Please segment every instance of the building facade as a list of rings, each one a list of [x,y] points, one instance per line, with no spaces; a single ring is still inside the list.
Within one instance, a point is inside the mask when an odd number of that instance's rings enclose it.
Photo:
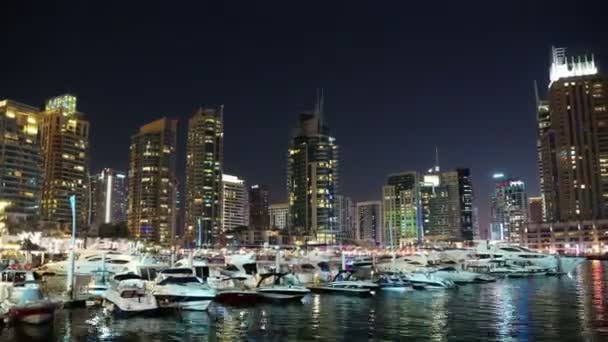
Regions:
[[[128,181],[126,173],[109,168],[105,168],[100,172],[92,176],[91,181],[91,215],[92,227],[98,227],[102,224],[115,224],[127,221],[127,197]]]
[[[199,108],[190,119],[188,126],[186,170],[185,195],[185,211],[186,229],[185,234],[190,241],[198,239],[199,230],[203,230],[200,234],[204,239],[203,243],[213,243],[222,231],[221,217],[222,213],[222,198],[221,200],[223,165],[223,105],[217,106],[207,106]]]
[[[11,100],[2,100],[0,104],[0,201],[11,203],[4,210],[9,220],[24,220],[32,219],[37,220],[40,213],[40,206],[43,181],[42,162],[39,127],[41,120],[40,109]]]
[[[553,48],[549,87],[545,106],[538,106],[539,124],[538,137],[540,178],[545,222],[557,222],[605,219],[608,215],[608,81],[606,76],[600,74],[592,56],[580,56],[569,58],[564,48]]]
[[[289,217],[289,203],[278,203],[276,204],[272,204],[269,206],[270,226],[272,228],[277,228],[281,230],[285,230],[289,221],[288,217]]]
[[[356,231],[354,239],[367,245],[377,246],[383,244],[382,234],[384,229],[384,226],[382,220],[383,218],[382,201],[368,201],[366,202],[358,202],[356,205]]]
[[[244,180],[232,175],[223,174],[222,179],[222,199],[221,232],[233,231],[236,227],[249,227],[249,210],[248,191]]]
[[[314,113],[302,113],[299,117],[299,125],[290,143],[288,151],[287,176],[287,188],[289,208],[289,234],[300,239],[330,244],[336,243],[340,233],[337,226],[335,210],[335,198],[338,193],[339,177],[338,169],[339,163],[338,145],[323,120],[323,99],[320,95]]]
[[[502,174],[498,174],[494,176],[495,182],[495,188],[491,196],[490,211],[490,231],[492,240],[504,240],[518,243],[522,241],[526,222],[528,221],[528,200],[526,195],[524,182],[519,179],[506,177]]]
[[[269,191],[266,185],[255,184],[249,187],[249,223],[250,229],[257,230],[265,230],[270,228],[269,199]]]
[[[528,223],[525,235],[525,243],[529,248],[552,253],[569,254],[604,254],[608,253],[608,220],[605,219],[601,220],[589,220],[547,223]]]
[[[76,200],[76,219],[77,227],[83,228],[89,224],[89,122],[84,118],[84,114],[78,112],[76,107],[77,97],[67,94],[47,100],[45,110],[42,114],[41,135],[41,147],[43,159],[43,188],[41,204],[41,220],[66,229],[72,226],[72,214],[69,197],[75,195]]]
[[[420,204],[420,175],[416,172],[404,172],[402,173],[389,175],[386,185],[382,187],[383,199],[382,207],[383,209],[383,215],[384,231],[383,236],[385,245],[395,247],[415,243],[419,238],[419,232],[422,226],[422,208]]]
[[[529,215],[528,218],[528,222],[533,223],[542,223],[543,221],[543,206],[542,197],[529,197],[528,200],[528,211]]]
[[[137,133],[131,137],[128,182],[128,195],[127,218],[129,230],[132,238],[168,245],[173,242],[175,230],[176,180],[176,151],[177,121],[163,118],[142,126]]]
[[[356,216],[355,218],[356,205],[350,197],[339,195],[337,195],[335,201],[335,206],[336,220],[338,228],[339,234],[339,241],[346,242],[350,242],[355,240],[356,228]]]

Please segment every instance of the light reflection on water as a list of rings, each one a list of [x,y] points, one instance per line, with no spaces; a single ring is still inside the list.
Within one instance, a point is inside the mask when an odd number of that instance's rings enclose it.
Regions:
[[[605,309],[608,296],[608,263],[595,261],[581,266],[573,279],[550,277],[500,280],[494,283],[462,286],[452,291],[381,292],[373,298],[366,298],[319,295],[308,296],[303,303],[280,305],[267,304],[249,308],[232,308],[213,304],[208,312],[183,312],[179,315],[168,315],[156,318],[135,318],[124,320],[108,318],[99,310],[76,309],[59,311],[53,325],[41,327],[21,326],[6,328],[0,332],[0,341],[243,341],[303,341],[318,340],[341,341],[386,341],[407,340],[440,341],[561,341],[608,340],[608,314]]]

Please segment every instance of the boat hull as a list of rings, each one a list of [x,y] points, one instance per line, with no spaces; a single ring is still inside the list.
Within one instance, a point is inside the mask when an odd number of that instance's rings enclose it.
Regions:
[[[299,301],[309,293],[274,290],[263,291],[259,290],[258,295],[262,298],[266,300],[277,301]]]
[[[311,286],[307,288],[312,291],[311,292],[315,293],[319,293],[332,294],[353,296],[368,297],[374,295],[370,289],[362,288],[340,288],[328,286]]]
[[[49,303],[34,304],[30,304],[21,306],[19,305],[12,307],[9,311],[9,315],[11,319],[15,321],[20,322],[31,324],[43,324],[52,321],[54,317],[54,313],[57,306],[55,303]]]
[[[155,296],[157,300],[160,309],[178,309],[192,311],[206,311],[214,297],[184,297],[162,296]]]
[[[103,305],[107,312],[118,318],[126,318],[138,316],[150,317],[158,315],[159,311],[158,307],[153,307],[137,309],[128,309],[122,308],[114,303],[106,299]]]
[[[257,292],[249,291],[232,291],[229,290],[225,291],[220,291],[216,297],[215,300],[221,303],[231,305],[252,305],[260,301],[260,296]]]

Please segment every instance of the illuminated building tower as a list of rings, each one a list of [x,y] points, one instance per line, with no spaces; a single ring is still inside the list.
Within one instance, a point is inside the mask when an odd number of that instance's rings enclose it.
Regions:
[[[71,226],[72,216],[69,199],[71,195],[76,195],[76,217],[77,225],[81,228],[89,224],[89,173],[88,169],[89,157],[89,122],[84,119],[84,115],[76,110],[76,96],[67,94],[47,100],[45,110],[42,114],[41,137],[41,145],[44,164],[44,181],[41,206],[41,220],[61,226],[67,228]]]
[[[270,226],[272,228],[277,228],[282,230],[287,227],[289,210],[289,203],[279,203],[277,204],[272,204],[269,206]]]
[[[289,207],[289,234],[296,238],[330,244],[335,244],[339,234],[334,206],[339,184],[338,167],[339,160],[338,147],[328,128],[323,122],[323,95],[319,94],[316,107],[313,113],[302,113],[299,117],[299,125],[290,143],[288,151],[287,176],[287,188]]]
[[[491,196],[490,214],[490,238],[493,240],[502,240],[514,242],[522,242],[525,226],[528,220],[528,200],[526,195],[524,182],[519,179],[506,177],[502,173],[493,175],[496,182],[495,188]]]
[[[127,220],[130,233],[133,238],[156,242],[166,245],[172,243],[175,230],[176,180],[175,172],[176,164],[176,145],[177,121],[163,118],[142,126],[136,134],[131,137],[128,182]]]
[[[542,198],[540,197],[529,197],[528,200],[528,208],[529,213],[528,222],[533,223],[541,223],[543,222],[542,203]]]
[[[336,221],[337,229],[339,233],[339,240],[344,241],[350,241],[354,240],[355,236],[355,229],[356,221],[355,217],[356,205],[350,197],[340,195],[336,195],[334,203],[334,212],[336,217]]]
[[[114,224],[127,221],[127,178],[125,172],[120,172],[110,168],[105,168],[99,173],[91,177],[91,190],[92,226],[97,227],[102,224]]]
[[[215,239],[221,232],[221,217],[222,213],[221,200],[223,165],[223,105],[218,106],[206,106],[198,109],[194,115],[190,118],[188,128],[185,190],[186,194],[185,205],[186,229],[184,233],[191,242],[200,236],[205,240],[198,243],[213,243]]]
[[[270,228],[269,203],[269,191],[266,185],[254,184],[249,189],[249,221],[250,229],[257,230],[265,230]]]
[[[415,243],[419,237],[419,230],[422,225],[422,209],[420,205],[420,199],[419,174],[416,172],[405,172],[388,176],[387,185],[383,186],[383,218],[384,228],[383,241],[386,246],[397,247]]]
[[[358,241],[365,242],[374,246],[383,244],[382,234],[383,230],[383,225],[382,220],[383,216],[382,207],[382,202],[378,201],[369,201],[365,202],[358,202],[356,205],[356,232],[353,238]]]
[[[12,203],[5,208],[8,219],[25,220],[29,218],[36,219],[40,212],[40,204],[42,184],[42,159],[40,151],[39,129],[40,117],[39,109],[10,100],[2,100],[0,104],[0,201]]]
[[[553,48],[547,106],[539,107],[539,161],[544,220],[550,222],[589,220],[608,218],[608,78],[599,74],[593,56],[580,56],[569,58],[564,48]]]
[[[238,227],[249,227],[249,206],[247,189],[244,180],[232,175],[223,174],[222,177],[222,217],[221,215],[222,232],[231,231]]]

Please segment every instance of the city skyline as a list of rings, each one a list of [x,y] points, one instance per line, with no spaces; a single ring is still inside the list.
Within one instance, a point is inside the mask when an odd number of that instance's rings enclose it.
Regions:
[[[194,23],[172,28],[162,22],[193,22],[187,13],[125,6],[123,14],[141,10],[148,16],[141,31],[126,33],[120,13],[110,20],[114,28],[103,34],[93,28],[95,11],[108,14],[109,8],[80,7],[71,12],[49,5],[26,9],[41,19],[28,24],[35,27],[54,26],[53,33],[27,30],[18,36],[9,36],[8,45],[23,48],[23,59],[8,54],[1,57],[7,82],[0,85],[1,97],[40,107],[44,98],[70,91],[79,97],[79,106],[91,123],[91,172],[107,167],[126,169],[130,136],[138,127],[163,115],[179,119],[178,176],[184,180],[185,121],[201,103],[223,103],[226,107],[226,171],[256,183],[269,184],[273,203],[285,201],[284,180],[285,152],[298,111],[310,109],[317,86],[325,89],[326,120],[341,144],[341,193],[358,201],[380,199],[382,186],[387,174],[409,170],[423,170],[432,163],[434,147],[439,146],[442,168],[470,167],[483,228],[488,225],[488,197],[492,188],[491,176],[497,169],[521,176],[528,186],[531,197],[539,194],[536,170],[534,94],[531,89],[535,79],[543,93],[548,82],[549,52],[552,45],[593,53],[602,70],[608,55],[601,36],[592,24],[587,27],[555,27],[550,31],[527,32],[549,22],[551,9],[539,2],[526,7],[520,14],[520,31],[505,29],[511,10],[491,19],[477,18],[469,25],[448,17],[436,32],[425,27],[426,16],[411,22],[384,20],[380,30],[357,31],[355,18],[365,14],[373,21],[392,8],[374,9],[352,5],[342,16],[337,5],[327,5],[321,14],[312,5],[300,6],[301,13],[275,17],[266,25],[249,14],[267,17],[264,7],[210,8],[210,15],[222,12],[233,22],[243,19],[230,30],[215,27],[205,34]],[[311,32],[292,23],[315,12],[319,27]],[[26,8],[8,8],[8,32],[24,28],[15,18]],[[200,56],[200,39],[223,47],[216,55]],[[43,41],[41,48],[52,52],[31,68],[35,46],[31,42]],[[584,13],[588,19],[597,16],[588,9],[575,8],[560,16],[565,22]],[[98,51],[115,45],[123,47],[123,53],[96,56]],[[185,61],[161,53],[156,44],[166,44]],[[464,7],[455,11],[455,17],[474,18]],[[69,16],[75,20],[46,22],[53,17]],[[146,31],[166,33],[159,42]],[[269,32],[269,27],[282,26],[284,33]],[[437,92],[450,92],[439,101],[434,100]],[[500,79],[500,86],[488,88],[487,83]],[[487,33],[476,32],[479,25],[488,25]],[[300,38],[293,42],[283,39],[290,34]],[[270,35],[264,41],[256,37],[262,32]],[[73,54],[59,54],[59,45]],[[446,27],[456,27],[454,33],[445,33]],[[79,23],[80,33],[69,29]],[[316,51],[323,51],[323,57],[315,58]],[[294,53],[272,53],[284,49]],[[35,79],[37,87],[26,86]]]

